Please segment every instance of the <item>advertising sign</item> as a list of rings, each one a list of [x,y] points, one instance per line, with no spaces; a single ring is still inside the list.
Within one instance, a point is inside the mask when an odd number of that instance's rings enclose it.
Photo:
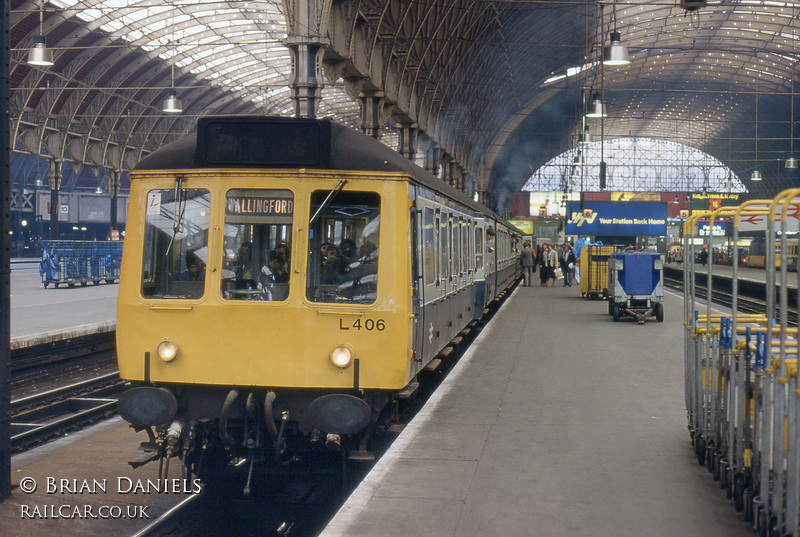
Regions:
[[[690,206],[692,213],[703,211],[713,211],[719,209],[720,207],[737,206],[741,204],[741,194],[735,193],[709,193],[707,194],[693,193],[690,198]]]
[[[665,202],[603,202],[593,201],[584,203],[584,209],[591,208],[593,213],[587,217],[580,210],[578,202],[570,202],[569,207],[570,216],[566,228],[566,234],[573,235],[632,236],[666,236],[667,207]]]

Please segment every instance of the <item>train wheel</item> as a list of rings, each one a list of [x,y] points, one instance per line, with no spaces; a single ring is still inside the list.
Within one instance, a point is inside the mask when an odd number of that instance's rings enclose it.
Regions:
[[[612,302],[611,301],[610,305],[612,317],[614,322],[618,322],[620,319],[621,314],[620,309],[620,308],[616,303]]]
[[[664,318],[664,310],[663,303],[657,303],[655,306],[655,315],[657,322],[663,322]]]

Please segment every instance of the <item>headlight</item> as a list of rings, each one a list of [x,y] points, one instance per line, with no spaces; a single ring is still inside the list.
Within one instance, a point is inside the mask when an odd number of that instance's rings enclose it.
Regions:
[[[352,352],[349,348],[342,346],[333,349],[331,352],[329,357],[332,364],[339,368],[343,369],[347,367],[351,364],[352,360]]]
[[[157,354],[160,359],[165,362],[170,362],[176,358],[178,354],[178,349],[177,344],[171,341],[162,341],[157,348]]]

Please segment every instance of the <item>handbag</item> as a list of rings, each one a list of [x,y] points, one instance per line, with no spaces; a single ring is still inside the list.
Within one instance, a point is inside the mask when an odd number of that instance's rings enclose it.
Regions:
[[[570,270],[574,269],[574,264],[570,262],[568,265],[568,266]]]

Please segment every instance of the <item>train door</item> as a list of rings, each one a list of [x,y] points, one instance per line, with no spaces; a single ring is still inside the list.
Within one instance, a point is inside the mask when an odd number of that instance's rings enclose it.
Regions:
[[[416,268],[414,272],[416,297],[414,307],[415,321],[414,341],[416,368],[420,367],[429,357],[432,341],[429,341],[430,331],[431,308],[430,303],[439,297],[437,269],[437,217],[435,208],[431,200],[420,198],[417,192],[413,214],[415,222],[412,228],[415,234],[413,238],[412,245],[416,252]]]
[[[486,280],[485,282],[486,267],[484,262],[485,256],[485,220],[479,217],[475,222],[473,230],[474,242],[473,246],[474,258],[474,265],[475,269],[474,273],[475,289],[476,287],[475,297],[474,318],[479,318],[482,314],[486,301]]]

